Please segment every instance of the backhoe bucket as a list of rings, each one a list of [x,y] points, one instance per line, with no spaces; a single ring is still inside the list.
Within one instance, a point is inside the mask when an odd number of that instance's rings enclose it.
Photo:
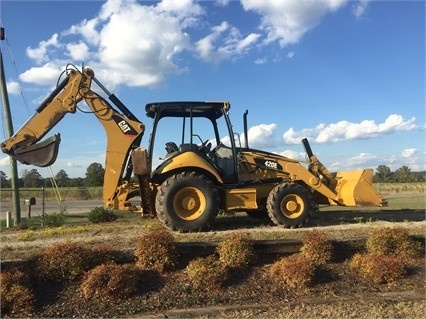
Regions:
[[[42,142],[38,143],[28,146],[20,147],[15,149],[13,157],[19,161],[24,164],[32,165],[40,167],[46,167],[52,165],[56,160],[58,154],[60,141],[60,135],[59,133]]]
[[[336,191],[341,199],[344,206],[387,206],[387,201],[372,187],[373,173],[373,169],[364,169],[364,170],[340,172],[337,173],[335,177],[337,181]]]

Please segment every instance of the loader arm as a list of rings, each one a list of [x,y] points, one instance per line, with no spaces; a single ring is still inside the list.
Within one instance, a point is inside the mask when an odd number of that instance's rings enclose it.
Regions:
[[[80,102],[84,100],[92,112],[103,126],[107,136],[107,140],[103,189],[103,200],[106,206],[116,209],[125,209],[128,205],[125,201],[126,197],[123,193],[123,188],[130,188],[129,183],[132,171],[132,167],[130,159],[130,152],[139,146],[144,132],[145,127],[115,96],[110,94],[95,78],[93,70],[89,68],[85,68],[81,71],[74,69],[66,69],[67,76],[49,96],[43,101],[34,114],[13,136],[1,143],[1,148],[3,152],[15,158],[24,164],[46,167],[54,163],[57,157],[60,140],[60,135],[58,134],[42,142],[39,141],[68,113],[75,113]],[[92,79],[108,94],[110,99],[119,109],[122,113],[117,111],[103,98],[91,89]]]

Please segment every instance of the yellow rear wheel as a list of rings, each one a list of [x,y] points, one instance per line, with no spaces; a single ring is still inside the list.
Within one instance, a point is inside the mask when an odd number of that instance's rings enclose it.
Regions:
[[[155,206],[158,218],[166,227],[172,230],[187,231],[199,231],[207,229],[213,224],[219,210],[219,203],[220,199],[218,191],[214,183],[203,175],[195,172],[182,172],[171,176],[162,183],[156,195],[156,201]]]
[[[198,218],[202,215],[206,208],[206,198],[201,190],[197,188],[193,187],[184,187],[176,193],[173,199],[173,208],[175,212],[178,217],[184,220],[194,220]]]

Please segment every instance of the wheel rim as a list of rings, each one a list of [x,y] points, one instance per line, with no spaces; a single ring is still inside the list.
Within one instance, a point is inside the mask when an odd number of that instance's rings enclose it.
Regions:
[[[294,194],[290,194],[290,195],[285,196],[281,202],[281,211],[285,217],[292,219],[295,219],[301,216],[304,210],[305,206],[303,200],[300,196]]]
[[[173,207],[175,212],[178,217],[184,220],[194,220],[200,217],[204,213],[206,206],[206,199],[204,195],[198,188],[190,187],[186,187],[179,190],[174,197],[173,202]]]

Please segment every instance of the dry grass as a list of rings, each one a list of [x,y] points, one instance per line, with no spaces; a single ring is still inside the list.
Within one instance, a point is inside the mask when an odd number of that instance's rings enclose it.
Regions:
[[[260,318],[292,319],[297,318],[328,318],[332,319],[341,318],[368,319],[397,318],[423,319],[426,312],[426,304],[425,300],[411,301],[385,300],[373,300],[363,299],[361,302],[335,298],[334,300],[301,300],[298,303],[286,302],[279,304],[265,306],[263,305],[244,308],[239,306],[237,310],[229,307],[225,310],[219,307],[195,309],[189,311],[183,310],[172,311],[167,314],[169,318],[186,318],[199,319],[218,318],[237,319]]]

